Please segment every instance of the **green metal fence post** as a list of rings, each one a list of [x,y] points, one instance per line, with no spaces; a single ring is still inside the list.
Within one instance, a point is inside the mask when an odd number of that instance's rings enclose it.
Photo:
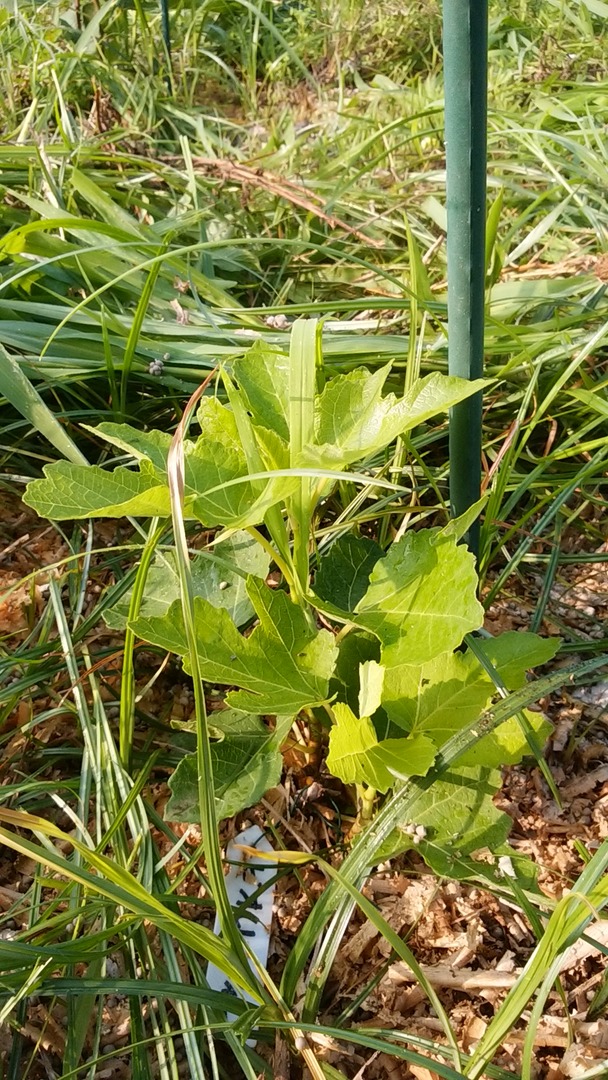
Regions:
[[[487,72],[488,0],[443,0],[443,30],[447,207],[448,306],[448,358],[450,374],[469,379],[481,378],[483,374],[487,129]],[[451,514],[459,516],[480,498],[482,395],[478,394],[451,409],[449,428]],[[468,531],[466,539],[471,550],[478,554],[479,522]]]
[[[168,69],[166,77],[167,92],[172,95],[173,88],[172,49],[169,4],[169,0],[159,0],[161,16],[161,31],[164,44]]]

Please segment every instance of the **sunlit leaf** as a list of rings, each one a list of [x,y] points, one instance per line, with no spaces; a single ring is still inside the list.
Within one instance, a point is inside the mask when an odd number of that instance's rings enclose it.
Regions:
[[[289,410],[289,358],[282,350],[258,340],[247,352],[245,356],[235,359],[232,366],[232,370],[255,423],[273,431],[285,441],[289,440],[288,414]]]
[[[381,705],[385,668],[372,659],[361,664],[359,670],[359,715],[372,717]]]
[[[530,747],[517,717],[513,717],[499,726],[491,733],[480,738],[474,747],[462,755],[458,765],[467,766],[481,765],[495,768],[499,768],[520,762],[524,756],[531,753]],[[541,746],[554,728],[551,722],[541,713],[528,710],[522,711]]]
[[[448,847],[464,855],[485,848],[494,849],[505,842],[512,824],[511,819],[494,806],[493,799],[502,784],[499,770],[484,766],[474,767],[456,767],[435,781],[428,790],[422,792],[416,802],[416,824],[425,826],[427,833],[427,842],[442,847]]]
[[[292,717],[279,717],[273,730],[266,726],[259,717],[228,709],[212,714],[213,727],[224,735],[223,739],[211,743],[211,749],[216,799],[216,810],[218,821],[236,814],[259,801],[264,794],[279,781],[282,767],[280,748],[292,723]],[[171,793],[165,812],[166,820],[192,823],[199,822],[197,758],[193,753],[184,758],[178,765],[169,782]]]
[[[483,668],[471,653],[450,652],[442,654],[421,665],[399,664],[387,666],[385,670],[383,705],[390,719],[409,732],[426,732],[439,747],[456,732],[479,716],[493,696],[494,687]]]
[[[411,733],[425,733],[440,747],[459,730],[476,720],[490,703],[496,692],[495,684],[471,651],[441,654],[423,665],[389,665],[385,670],[382,704],[391,720]],[[508,632],[497,638],[480,641],[479,646],[492,662],[507,689],[517,689],[525,684],[526,670],[550,659],[559,648],[559,640],[538,638],[534,633]],[[481,764],[496,767],[519,761],[529,748],[520,724],[514,718],[480,740],[475,749],[462,759],[463,764]],[[529,713],[528,717],[539,737],[546,737],[550,728],[539,714]]]
[[[261,523],[267,510],[286,496],[297,481],[284,478],[276,478],[265,481],[250,481],[246,479],[249,471],[246,455],[241,442],[234,413],[213,398],[204,398],[198,410],[198,418],[202,434],[186,455],[186,480],[195,497],[193,504],[194,513],[207,526],[220,524],[229,527],[241,528]],[[243,482],[236,485],[221,487],[226,483],[243,477]]]
[[[42,516],[55,520],[78,519],[93,517],[121,517],[125,516],[166,517],[170,515],[169,491],[166,485],[160,484],[153,468],[144,460],[141,464],[141,471],[137,472],[122,468],[109,472],[98,466],[78,466],[66,461],[59,461],[44,467],[45,478],[31,482],[24,493],[23,501]]]
[[[336,703],[333,707],[335,721],[330,731],[327,765],[331,772],[345,783],[366,784],[382,792],[387,791],[394,783],[396,778],[414,775],[424,775],[430,767],[435,756],[435,748],[431,741],[422,736],[387,740],[379,742],[373,725],[369,717],[357,718],[346,704]]]
[[[302,455],[302,464],[317,464],[337,467],[360,460],[386,447],[397,437],[439,413],[445,413],[451,407],[487,385],[483,380],[470,382],[450,376],[433,373],[419,380],[399,399],[392,393],[382,397],[382,390],[390,371],[390,364],[370,374],[366,369],[361,368],[330,380],[318,401],[316,417],[315,444],[307,446]]]
[[[193,594],[206,599],[215,607],[224,608],[238,627],[252,618],[254,610],[246,590],[246,577],[250,574],[265,580],[270,564],[269,554],[248,534],[238,530],[225,540],[215,544],[211,550],[194,555],[191,560]],[[148,574],[139,613],[142,617],[163,616],[180,595],[179,579],[173,550],[157,554]],[[104,613],[104,620],[112,629],[125,628],[127,621],[131,594],[130,590],[112,607]]]
[[[96,435],[101,435],[105,441],[132,456],[137,460],[148,459],[162,474],[166,473],[167,456],[171,442],[171,434],[155,430],[144,432],[127,424],[118,424],[106,422],[94,427],[83,425],[85,429]]]
[[[550,661],[557,653],[561,644],[561,638],[542,638],[536,634],[523,631],[507,631],[496,637],[478,640],[478,647],[496,669],[506,689],[515,690],[524,686],[526,682],[526,672]]]
[[[426,530],[418,532],[409,532],[398,542],[392,545],[387,555],[376,563],[372,571],[368,589],[356,608],[355,623],[377,635],[383,646],[381,660],[387,666],[423,663],[458,646],[466,633],[478,628],[483,620],[483,610],[476,597],[477,580],[473,555],[451,537],[446,537],[438,530]]]
[[[293,715],[306,706],[318,705],[327,699],[328,683],[335,662],[336,652],[333,636],[326,630],[316,631],[311,627],[302,609],[291,602],[285,593],[270,589],[255,577],[247,580],[247,591],[260,623],[248,637],[241,635],[226,611],[217,609],[200,597],[194,598],[195,626],[198,656],[202,675],[207,681],[240,688],[228,694],[227,701],[230,706],[251,713]],[[180,603],[175,603],[163,617],[138,618],[131,627],[139,637],[185,657],[188,650]]]

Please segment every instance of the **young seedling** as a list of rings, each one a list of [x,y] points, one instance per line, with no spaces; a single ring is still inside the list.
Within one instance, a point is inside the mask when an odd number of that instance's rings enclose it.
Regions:
[[[313,711],[327,729],[329,770],[359,793],[360,827],[370,820],[378,800],[413,776],[425,776],[445,742],[485,710],[497,691],[488,671],[494,667],[507,690],[522,686],[527,668],[550,659],[558,645],[527,634],[510,634],[478,644],[485,663],[461,643],[483,622],[473,555],[459,542],[477,508],[442,528],[409,530],[385,549],[351,528],[317,557],[313,533],[324,502],[341,480],[399,495],[402,489],[378,475],[377,458],[399,437],[480,391],[480,383],[435,374],[413,381],[402,397],[384,391],[391,365],[371,373],[362,369],[324,381],[319,324],[312,320],[294,324],[289,355],[259,342],[221,373],[227,399],[203,395],[196,414],[201,434],[193,440],[182,433],[183,477],[179,485],[182,518],[217,532],[213,545],[186,572],[185,533],[175,550],[180,574],[159,554],[136,606],[128,604],[128,632],[182,658],[185,671],[223,688],[225,711],[213,711],[213,725],[223,741],[181,761],[171,779],[170,819],[193,821],[200,819],[201,770],[214,773],[217,815],[223,817],[257,801],[281,776],[281,743],[299,713]],[[120,466],[112,471],[63,461],[45,467],[45,478],[30,484],[24,499],[41,513],[56,519],[127,515],[167,518],[171,509],[169,451],[172,436],[160,431],[140,432],[124,424],[103,423],[95,432],[134,460],[136,468]],[[441,800],[435,790],[399,843],[416,845],[430,863],[443,868],[450,850],[465,859],[480,847],[500,847],[506,840],[509,820],[492,806],[502,764],[519,760],[529,744],[515,719],[480,740],[441,782]],[[537,713],[527,717],[537,738],[546,734],[547,724]],[[278,589],[265,581],[270,562],[283,574]],[[209,739],[208,723],[197,738]],[[261,718],[275,717],[271,729]]]

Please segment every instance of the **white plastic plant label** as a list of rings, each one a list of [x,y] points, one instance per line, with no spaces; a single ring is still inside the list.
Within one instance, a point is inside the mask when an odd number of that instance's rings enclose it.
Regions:
[[[229,872],[225,879],[228,896],[233,909],[238,912],[237,925],[247,945],[262,966],[267,966],[275,884],[268,884],[276,873],[277,863],[264,858],[259,859],[242,850],[242,846],[253,848],[265,853],[273,854],[273,849],[263,832],[258,826],[251,826],[233,839],[227,847],[226,858],[229,865]],[[247,1001],[254,1001],[246,992],[236,987],[214,964],[208,964],[207,979],[210,989],[230,993]],[[220,932],[219,921],[216,916],[214,932],[217,936]],[[247,1045],[255,1045],[255,1040],[249,1040]]]

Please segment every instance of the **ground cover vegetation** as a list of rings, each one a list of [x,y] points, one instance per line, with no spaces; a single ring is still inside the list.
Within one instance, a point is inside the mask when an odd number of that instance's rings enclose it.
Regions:
[[[477,388],[448,376],[441,7],[432,0],[408,4],[223,2],[163,5],[106,2],[5,6],[0,12],[0,214],[0,348],[2,529],[0,999],[2,1076],[21,1077],[396,1077],[593,1077],[606,1071],[606,868],[605,569],[607,256],[605,4],[599,0],[490,3],[488,177],[483,468],[479,561],[461,543],[473,516],[449,520],[447,412]],[[265,828],[277,853],[274,942],[268,970],[253,961],[226,890],[224,846],[248,821]],[[225,992],[206,984],[208,960],[226,976]]]

